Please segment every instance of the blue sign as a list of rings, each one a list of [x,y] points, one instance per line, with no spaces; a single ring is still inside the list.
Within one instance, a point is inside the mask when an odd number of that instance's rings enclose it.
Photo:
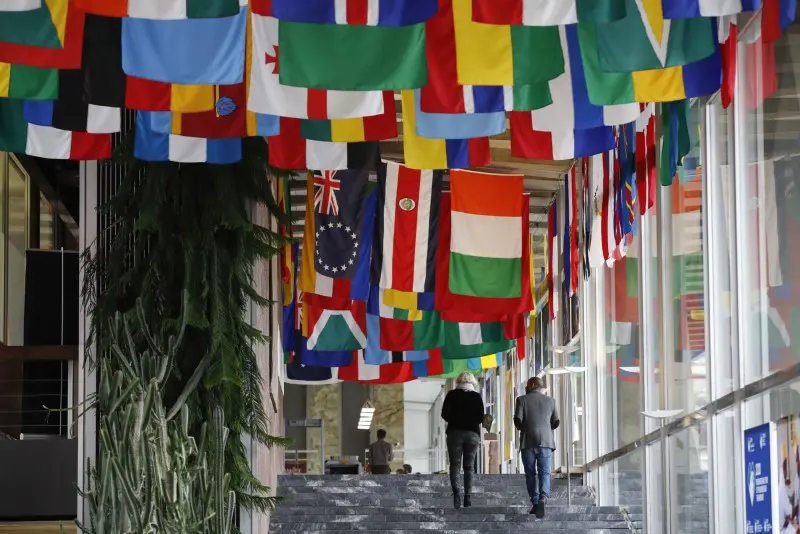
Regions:
[[[770,533],[777,527],[773,513],[772,451],[773,447],[771,422],[763,425],[746,430],[744,434],[745,488],[747,534]]]

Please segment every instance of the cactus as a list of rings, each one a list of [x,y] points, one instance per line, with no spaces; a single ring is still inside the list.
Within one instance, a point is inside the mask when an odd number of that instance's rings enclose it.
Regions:
[[[155,339],[147,329],[141,305],[137,303],[137,341],[130,326],[131,318],[117,314],[110,326],[112,354],[99,360],[100,387],[89,405],[99,411],[99,461],[88,466],[89,486],[80,493],[88,504],[90,524],[77,524],[85,534],[228,534],[234,531],[235,492],[230,488],[230,474],[225,472],[225,453],[228,434],[222,409],[216,406],[210,421],[203,423],[197,436],[190,432],[189,409],[185,402],[199,382],[204,364],[198,366],[198,380],[190,379],[174,404],[167,412],[164,396],[165,386],[171,375],[175,355],[185,331],[184,320],[177,336],[160,335],[167,341]],[[146,350],[137,351],[139,336],[145,339]]]

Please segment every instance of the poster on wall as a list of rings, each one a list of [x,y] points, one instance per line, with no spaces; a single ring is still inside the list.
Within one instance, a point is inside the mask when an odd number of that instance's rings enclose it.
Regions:
[[[749,429],[744,432],[745,491],[745,510],[747,533],[783,533],[782,523],[779,519],[779,493],[777,456],[778,446],[778,436],[775,423],[768,423]]]
[[[778,440],[777,457],[780,461],[776,463],[777,477],[775,485],[777,486],[779,532],[796,534],[800,529],[800,441],[797,436],[800,425],[800,417],[796,415],[779,420],[776,424],[776,428]]]

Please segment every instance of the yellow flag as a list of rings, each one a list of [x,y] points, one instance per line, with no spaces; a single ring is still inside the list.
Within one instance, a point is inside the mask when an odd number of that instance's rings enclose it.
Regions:
[[[463,85],[477,85],[512,86],[514,82],[511,27],[507,25],[494,25],[477,23],[472,20],[472,0],[453,0],[452,8],[454,17],[458,82]],[[546,53],[543,51],[531,51],[531,53]]]

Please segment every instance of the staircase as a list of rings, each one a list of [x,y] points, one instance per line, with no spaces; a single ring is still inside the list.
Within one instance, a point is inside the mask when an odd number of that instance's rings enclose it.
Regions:
[[[628,522],[619,507],[596,507],[589,491],[575,482],[572,486],[572,505],[567,507],[567,480],[553,480],[546,518],[539,520],[528,514],[530,507],[523,475],[479,475],[475,478],[471,508],[454,510],[447,475],[323,476],[280,476],[278,494],[286,499],[273,514],[270,532],[299,534],[365,531],[399,534],[430,532],[470,534],[525,532],[591,534],[629,533]]]

